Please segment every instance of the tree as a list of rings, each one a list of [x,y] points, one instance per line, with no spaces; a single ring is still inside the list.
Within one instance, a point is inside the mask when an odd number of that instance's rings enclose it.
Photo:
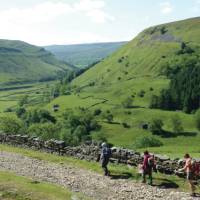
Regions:
[[[34,123],[41,123],[50,122],[55,123],[56,121],[55,117],[51,115],[49,111],[43,109],[39,110],[40,109],[33,109],[35,110],[30,110],[23,115],[22,118],[28,126]]]
[[[200,109],[198,109],[195,114],[195,121],[197,129],[200,131]]]
[[[162,90],[157,102],[158,102],[159,109],[160,108],[168,110],[182,110],[187,113],[190,113],[200,108],[200,88],[198,83],[200,82],[200,60],[199,56],[195,55],[181,55],[177,60],[173,60],[171,65],[170,63],[168,67],[167,68],[167,74],[166,74],[171,80],[170,84],[168,89],[166,89]],[[156,100],[154,96],[154,104]]]
[[[18,103],[20,107],[21,107],[28,103],[28,95],[24,95],[19,101],[19,103]]]
[[[163,128],[163,124],[164,125],[162,120],[160,119],[153,119],[151,123],[150,129],[153,134],[157,134],[158,135],[162,133],[163,131],[162,126]]]
[[[183,129],[181,118],[180,119],[179,115],[174,115],[171,119],[173,132],[177,134],[178,134],[184,131],[184,127]]]
[[[23,122],[18,118],[14,116],[9,115],[5,115],[7,116],[0,117],[0,130],[4,132],[5,133],[12,134],[16,134],[23,133],[24,131],[23,126]]]

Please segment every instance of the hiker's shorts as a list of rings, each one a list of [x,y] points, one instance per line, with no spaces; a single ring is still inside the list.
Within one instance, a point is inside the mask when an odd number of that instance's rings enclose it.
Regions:
[[[193,172],[187,172],[187,178],[186,176],[187,180],[193,180],[194,178],[193,174],[191,173]]]

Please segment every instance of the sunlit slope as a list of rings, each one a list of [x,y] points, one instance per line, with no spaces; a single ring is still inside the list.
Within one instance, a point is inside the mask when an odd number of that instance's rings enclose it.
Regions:
[[[109,84],[114,83],[125,80],[129,80],[135,78],[139,76],[157,76],[161,75],[166,63],[174,59],[177,55],[177,51],[181,49],[181,45],[183,42],[185,43],[196,51],[199,51],[200,45],[200,17],[181,21],[165,24],[149,28],[145,30],[130,42],[121,48],[111,56],[95,66],[74,81],[74,84],[79,86],[86,85],[91,82],[95,81],[95,84]]]

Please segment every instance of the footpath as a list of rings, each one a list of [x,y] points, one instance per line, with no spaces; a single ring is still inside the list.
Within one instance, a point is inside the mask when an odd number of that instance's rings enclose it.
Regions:
[[[56,184],[69,189],[74,192],[79,192],[92,199],[99,200],[141,200],[139,199],[149,200],[194,200],[200,199],[200,198],[194,198],[190,197],[188,193],[180,192],[175,190],[167,189],[162,189],[157,187],[153,187],[135,182],[130,180],[120,179],[112,179],[84,169],[80,169],[70,165],[57,164],[41,160],[31,158],[15,153],[10,153],[1,151],[0,154],[0,171],[9,171],[14,172],[18,175],[28,177],[38,181],[44,181]]]

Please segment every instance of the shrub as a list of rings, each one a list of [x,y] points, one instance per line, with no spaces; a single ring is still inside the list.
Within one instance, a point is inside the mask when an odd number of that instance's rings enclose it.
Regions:
[[[15,110],[17,111],[15,112],[18,117],[20,118],[26,113],[26,109],[23,107],[19,107]]]
[[[155,147],[159,147],[163,145],[163,144],[160,140],[155,137],[151,136],[144,136],[140,137],[136,138],[136,139],[133,145],[136,148],[142,148]]]
[[[143,91],[142,89],[138,94],[139,97],[144,97],[145,93],[144,89]]]
[[[184,130],[182,124],[181,118],[177,115],[173,116],[171,119],[173,132],[177,134],[183,132]]]
[[[122,106],[125,108],[132,108],[133,106],[133,98],[132,97],[128,97],[122,102]]]
[[[153,119],[151,123],[150,129],[153,134],[158,134],[156,135],[162,134],[163,130],[162,128],[164,124],[162,123],[164,122],[160,119]]]
[[[152,91],[154,90],[151,86],[149,90]]]
[[[129,126],[126,122],[123,122],[122,124],[124,128],[130,128],[130,124]]]
[[[54,139],[60,139],[59,133],[61,129],[61,127],[59,125],[51,123],[52,122],[46,122],[48,123],[44,123],[42,124],[40,123],[31,125],[28,129],[28,134],[32,136],[36,136],[41,138],[45,140]]]
[[[123,59],[121,57],[119,60],[118,58],[118,63],[124,62],[123,61]]]
[[[14,116],[8,116],[10,115],[6,116],[0,117],[0,130],[4,132],[5,133],[14,134],[18,134],[24,132],[23,126],[23,122],[18,118]]]
[[[102,109],[96,109],[94,112],[94,116],[96,116],[100,115],[102,111],[100,110]]]
[[[56,121],[55,117],[50,114],[49,111],[45,110],[40,110],[34,109],[36,110],[31,110],[25,113],[22,117],[22,118],[28,126],[29,125],[35,123],[41,123],[50,122],[55,123]]]

